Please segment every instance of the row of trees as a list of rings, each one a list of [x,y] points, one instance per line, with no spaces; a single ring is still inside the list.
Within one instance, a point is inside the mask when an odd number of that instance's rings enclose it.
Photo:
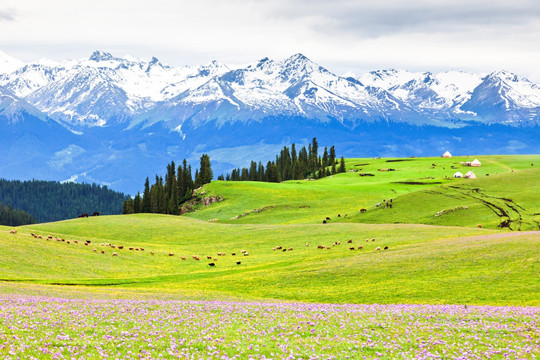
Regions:
[[[54,181],[42,181],[38,180],[24,181],[0,179],[0,202],[15,209],[22,210],[33,216],[37,222],[48,222],[74,218],[83,213],[99,212],[103,215],[121,214],[122,209],[122,203],[129,197],[124,194],[109,189],[105,186],[101,186],[94,184],[61,183]]]
[[[30,224],[37,223],[33,216],[22,210],[14,209],[10,206],[6,206],[0,202],[0,225],[11,226],[17,226]]]
[[[261,162],[257,163],[252,160],[249,168],[239,168],[235,169],[224,177],[223,175],[219,176],[217,180],[236,181],[252,181],[279,182],[289,180],[297,180],[309,178],[320,178],[345,171],[345,162],[343,156],[339,161],[339,166],[336,156],[334,146],[331,146],[329,152],[326,146],[324,149],[323,156],[319,156],[319,147],[316,138],[313,138],[312,143],[308,145],[308,148],[302,147],[297,155],[296,147],[293,142],[290,149],[285,146],[277,156],[275,161],[268,161],[265,167]]]
[[[133,199],[127,199],[123,204],[122,213],[126,214],[135,213],[157,213],[178,215],[180,206],[192,197],[193,190],[207,183],[211,182],[213,175],[209,155],[203,154],[200,160],[200,168],[195,171],[195,179],[193,179],[191,165],[188,165],[186,159],[177,168],[174,161],[167,165],[165,178],[156,174],[154,182],[151,186],[148,176],[146,179],[143,194],[138,193]]]

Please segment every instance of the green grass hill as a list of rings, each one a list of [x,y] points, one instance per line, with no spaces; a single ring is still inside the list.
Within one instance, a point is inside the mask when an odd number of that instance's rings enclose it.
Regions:
[[[349,172],[314,181],[291,181],[283,183],[233,182],[215,181],[198,190],[199,198],[220,194],[224,201],[206,206],[199,205],[197,211],[181,216],[142,214],[94,217],[12,228],[0,226],[0,293],[51,294],[81,296],[151,297],[187,299],[257,299],[344,303],[407,303],[540,305],[540,251],[539,212],[540,156],[477,156],[483,167],[473,169],[478,179],[453,179],[453,172],[472,170],[459,164],[474,158],[348,159],[347,166]]]

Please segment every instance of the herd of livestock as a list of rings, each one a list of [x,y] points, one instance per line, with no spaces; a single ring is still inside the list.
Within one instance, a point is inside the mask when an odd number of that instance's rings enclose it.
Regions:
[[[112,256],[119,256],[119,250],[125,250],[137,252],[145,252],[145,248],[141,247],[118,245],[107,243],[99,243],[99,246],[92,244],[92,241],[88,240],[68,240],[50,235],[43,235],[33,233],[29,234],[36,239],[43,239],[49,241],[54,241],[69,244],[91,246],[94,253],[104,254],[107,252],[103,249],[107,247],[113,249]],[[216,257],[207,255],[206,259],[212,262],[207,263],[211,267],[215,267],[218,257],[223,257],[228,255],[223,252],[217,252]],[[352,245],[354,240],[350,239],[346,241],[350,251],[351,250],[364,250],[364,245]],[[330,245],[332,246],[322,245],[318,245],[316,249],[324,249],[329,250],[334,247],[342,245],[340,241],[336,241]],[[294,247],[277,246],[272,249],[272,251],[276,251],[289,252],[294,250]],[[180,256],[181,260],[186,261],[189,257],[195,261],[199,261],[205,257],[197,255],[191,255],[190,257],[184,256]],[[238,252],[231,252],[229,256],[249,256],[249,252],[246,250],[241,250]],[[8,232],[11,234],[17,234],[17,230],[13,229]],[[364,242],[375,242],[375,238],[367,239]],[[167,255],[171,257],[176,255],[172,252],[168,252]],[[154,251],[150,251],[149,254],[153,256],[156,255]],[[381,247],[377,246],[374,251],[380,251]],[[389,246],[384,246],[382,250],[388,250]],[[241,265],[241,261],[236,261],[236,265]],[[305,246],[309,247],[310,243],[306,243]]]

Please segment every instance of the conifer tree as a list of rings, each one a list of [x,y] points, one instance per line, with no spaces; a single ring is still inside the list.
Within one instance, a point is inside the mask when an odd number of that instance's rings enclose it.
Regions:
[[[140,213],[141,211],[141,197],[140,192],[138,192],[134,199],[134,203],[133,210],[134,208],[134,213]]]
[[[149,178],[147,177],[145,181],[144,189],[141,207],[141,212],[144,213],[150,213],[152,212],[151,203],[151,196],[150,191]]]
[[[346,172],[345,161],[343,156],[342,155],[340,162],[339,172],[342,173]]]

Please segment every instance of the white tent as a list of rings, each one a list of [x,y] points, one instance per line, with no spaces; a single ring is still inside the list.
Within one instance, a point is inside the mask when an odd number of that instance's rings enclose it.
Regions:
[[[481,166],[481,162],[479,160],[475,159],[476,160],[472,161],[470,166],[475,167],[479,167]]]
[[[454,175],[454,178],[462,178],[463,176],[464,175],[460,172],[456,172]]]
[[[448,151],[447,151],[441,156],[444,158],[451,158],[452,156],[450,152]]]
[[[472,179],[476,179],[476,175],[471,171],[467,172],[464,176],[464,178]]]

